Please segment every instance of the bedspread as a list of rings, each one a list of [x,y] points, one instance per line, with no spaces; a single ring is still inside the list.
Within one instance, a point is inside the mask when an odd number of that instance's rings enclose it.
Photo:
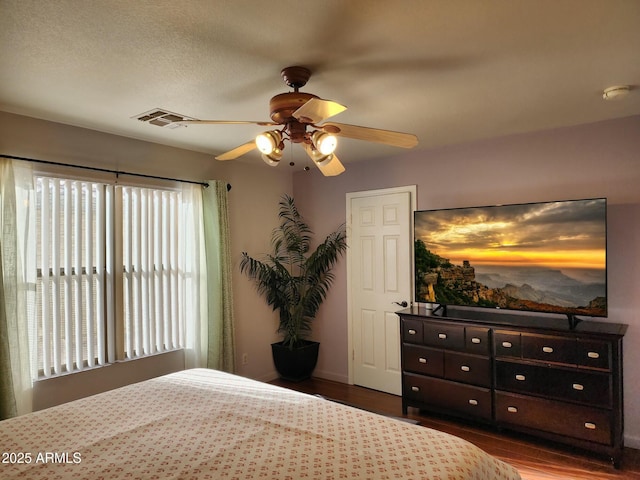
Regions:
[[[451,435],[364,411],[309,395],[214,370],[193,369],[164,376],[12,419],[0,422],[0,443],[3,455],[0,473],[1,479],[198,479],[448,479],[507,480],[520,478],[515,469],[489,455],[466,441]]]

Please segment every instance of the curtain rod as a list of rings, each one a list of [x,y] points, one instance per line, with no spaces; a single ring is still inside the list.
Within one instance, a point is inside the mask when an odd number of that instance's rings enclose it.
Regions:
[[[187,180],[157,176],[144,174],[134,173],[101,168],[70,164],[58,162],[35,159],[2,154],[0,156],[9,159],[20,160],[38,163],[61,166],[77,168],[115,174],[118,175],[124,175],[141,177],[161,180],[176,181],[184,183],[197,184],[201,185],[205,187],[209,187],[209,183]],[[230,190],[231,185],[227,184],[227,190]]]

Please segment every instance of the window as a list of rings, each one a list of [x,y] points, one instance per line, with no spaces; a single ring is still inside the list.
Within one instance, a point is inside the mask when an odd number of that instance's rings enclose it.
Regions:
[[[131,359],[181,348],[184,344],[184,317],[181,307],[189,270],[184,267],[184,252],[188,250],[189,236],[184,227],[185,204],[181,191],[115,185],[71,179],[36,176],[37,288],[37,359],[40,375],[46,377],[57,374],[77,371],[123,359]]]

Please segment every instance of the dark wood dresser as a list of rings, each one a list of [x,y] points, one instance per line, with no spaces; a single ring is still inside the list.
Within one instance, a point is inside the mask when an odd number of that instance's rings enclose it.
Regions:
[[[518,431],[607,456],[618,468],[623,448],[623,392],[622,341],[628,325],[589,320],[580,321],[572,328],[567,320],[559,317],[516,314],[486,310],[471,310],[449,307],[444,314],[435,314],[421,306],[400,311],[402,351],[402,406],[405,414],[409,406],[484,423],[495,427]]]

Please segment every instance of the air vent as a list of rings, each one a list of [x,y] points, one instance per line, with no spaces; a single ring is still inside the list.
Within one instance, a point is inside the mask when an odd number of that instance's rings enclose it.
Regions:
[[[173,129],[187,126],[175,122],[187,120],[195,120],[195,118],[176,113],[163,109],[156,108],[152,110],[136,115],[131,118],[154,125],[165,128]]]

